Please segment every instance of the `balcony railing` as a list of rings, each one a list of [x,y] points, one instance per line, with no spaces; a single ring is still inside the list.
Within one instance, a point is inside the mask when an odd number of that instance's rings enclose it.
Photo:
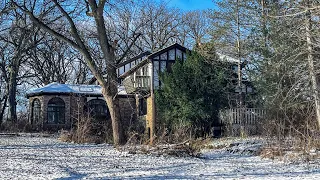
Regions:
[[[136,76],[135,81],[134,87],[137,88],[145,88],[149,89],[151,85],[151,77],[149,76]]]

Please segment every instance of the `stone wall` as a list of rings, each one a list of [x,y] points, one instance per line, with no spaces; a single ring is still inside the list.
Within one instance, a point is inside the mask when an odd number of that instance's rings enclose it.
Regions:
[[[71,96],[67,95],[45,95],[44,97],[43,95],[43,100],[44,104],[43,105],[43,109],[44,121],[43,130],[52,130],[65,129],[69,129],[71,126],[71,105]],[[54,97],[60,98],[64,101],[65,105],[65,124],[47,124],[47,106],[49,101],[53,98],[56,98]]]
[[[70,109],[71,105],[71,97],[67,95],[44,95],[42,96],[34,96],[29,98],[29,121],[31,124],[32,116],[32,103],[35,99],[39,99],[40,101],[41,106],[40,121],[37,123],[33,123],[32,125],[33,129],[38,130],[50,130],[65,129],[69,129],[71,126],[70,118],[71,113]],[[65,124],[47,124],[47,111],[48,103],[52,98],[56,98],[54,97],[60,98],[64,101],[65,105]]]
[[[92,99],[104,99],[101,97],[87,97],[83,96],[61,95],[44,95],[38,96],[29,97],[29,122],[31,125],[32,113],[32,102],[36,99],[40,99],[41,108],[40,119],[38,123],[33,123],[32,125],[33,129],[38,130],[50,130],[55,131],[59,129],[70,129],[72,124],[83,115],[84,106],[86,102]],[[120,97],[119,96],[120,116],[122,121],[125,128],[132,126],[136,122],[137,116],[137,111],[136,100],[134,96],[124,96]],[[55,97],[59,97],[64,101],[65,105],[65,124],[47,124],[47,107],[49,101]]]
[[[33,96],[35,97],[30,97],[29,100],[29,110],[28,117],[29,115],[28,120],[29,122],[28,123],[32,125],[32,128],[37,130],[42,129],[44,116],[43,111],[43,104],[44,104],[43,100],[43,96]],[[33,121],[32,116],[33,115],[32,106],[33,101],[36,100],[37,98],[40,102],[40,118],[38,122],[31,122]]]

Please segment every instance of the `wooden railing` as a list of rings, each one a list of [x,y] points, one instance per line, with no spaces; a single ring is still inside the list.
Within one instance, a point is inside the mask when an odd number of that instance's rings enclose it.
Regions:
[[[150,78],[151,80],[150,76],[136,76],[135,88],[150,88],[151,83]]]
[[[265,109],[255,108],[232,108],[220,112],[220,117],[222,125],[225,127],[225,134],[229,135],[236,136],[240,135],[240,132],[242,128],[244,130],[246,134],[250,135],[251,134],[258,134],[259,132],[259,127],[261,126],[266,115],[266,111]]]
[[[234,108],[225,110],[221,113],[222,115],[222,119],[221,119],[223,123],[236,124],[247,124],[251,125],[255,124],[264,117],[265,117],[266,113],[266,111],[265,109],[255,108]]]

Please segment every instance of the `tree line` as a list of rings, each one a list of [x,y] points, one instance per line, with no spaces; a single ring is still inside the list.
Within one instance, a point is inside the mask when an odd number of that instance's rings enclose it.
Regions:
[[[111,114],[113,134],[115,144],[123,144],[125,141],[120,119],[119,102],[116,97],[118,84],[116,70],[118,64],[135,55],[147,50],[155,51],[175,42],[196,50],[207,55],[216,52],[237,58],[237,85],[241,90],[243,77],[253,82],[258,96],[251,98],[239,91],[237,107],[245,107],[246,100],[277,113],[271,113],[270,118],[285,126],[297,130],[297,122],[303,123],[303,119],[308,118],[313,127],[320,127],[319,72],[318,46],[319,36],[318,26],[320,2],[305,0],[301,1],[247,0],[230,0],[224,1],[214,0],[215,6],[208,10],[184,12],[178,8],[169,7],[166,1],[158,2],[150,0],[137,1],[127,0],[86,0],[82,1],[56,0],[41,1],[33,0],[5,0],[0,3],[0,93],[0,121],[4,119],[5,110],[8,110],[8,119],[17,122],[17,94],[23,94],[22,85],[42,86],[54,81],[62,83],[83,83],[94,76],[103,88],[103,94]],[[208,43],[215,48],[207,48]]]

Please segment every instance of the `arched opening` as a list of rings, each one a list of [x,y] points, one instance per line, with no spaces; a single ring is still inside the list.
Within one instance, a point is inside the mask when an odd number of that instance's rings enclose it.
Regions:
[[[31,108],[32,113],[31,120],[31,124],[38,124],[40,119],[41,109],[41,104],[39,99],[34,99],[32,103],[32,110]]]
[[[50,124],[65,124],[65,103],[61,98],[55,97],[56,98],[52,98],[48,103],[47,114],[47,123]]]
[[[91,116],[96,117],[110,117],[109,111],[108,109],[105,101],[101,99],[93,99],[89,101],[88,101],[85,106],[85,112],[90,113]]]

